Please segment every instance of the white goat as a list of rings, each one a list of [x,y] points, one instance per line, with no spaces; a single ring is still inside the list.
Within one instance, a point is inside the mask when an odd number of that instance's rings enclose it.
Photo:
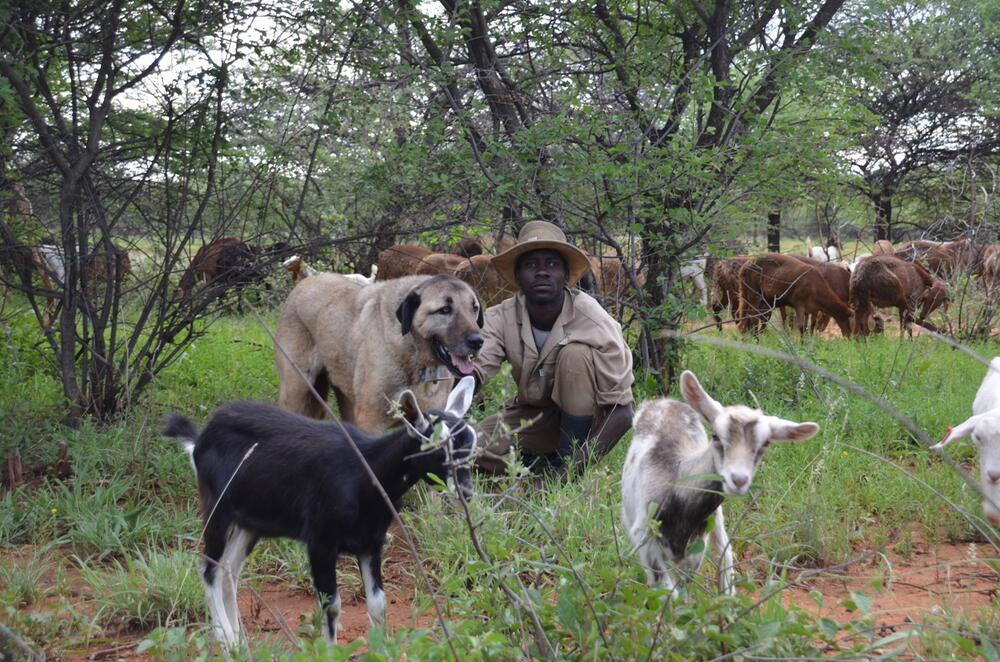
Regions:
[[[362,286],[369,285],[375,282],[377,277],[378,267],[377,265],[372,265],[370,273],[370,276],[365,276],[361,274],[343,274],[344,277]]]
[[[827,246],[816,246],[812,244],[811,238],[807,237],[806,242],[807,255],[812,258],[822,262],[831,262],[840,260],[841,254],[837,246],[832,239],[828,241]]]
[[[841,263],[852,273],[863,260],[872,256],[872,253],[864,253],[857,256],[851,261],[843,260]]]
[[[707,309],[708,305],[708,297],[707,288],[704,276],[706,269],[706,258],[701,257],[688,260],[681,264],[680,274],[681,278],[690,281],[698,290],[700,294],[700,299],[702,307]]]
[[[65,261],[62,246],[54,244],[43,244],[37,245],[37,258],[40,262],[39,267],[60,286],[65,280]]]
[[[689,552],[689,545],[696,540],[709,538],[719,558],[718,575],[722,591],[733,594],[733,554],[724,524],[722,504],[724,494],[746,494],[770,440],[807,440],[820,430],[815,422],[798,423],[766,415],[761,411],[738,405],[724,407],[706,393],[693,373],[685,370],[680,379],[681,392],[688,404],[665,398],[647,401],[636,411],[634,436],[624,464],[622,483],[622,514],[624,525],[644,567],[649,585],[662,585],[678,595],[678,580],[671,567],[676,564],[689,573],[696,571],[703,561],[704,549]],[[710,443],[698,414],[708,422],[713,431]],[[714,526],[708,531],[708,518],[715,514]]]
[[[290,272],[294,283],[296,283],[305,278],[321,273],[320,271],[307,264],[301,256],[297,255],[293,255],[284,261],[282,265],[285,270]],[[377,264],[371,267],[371,276],[366,276],[359,274],[341,274],[346,278],[360,285],[368,285],[375,282],[378,270]]]
[[[995,527],[1000,527],[1000,357],[994,357],[990,363],[985,376],[978,390],[972,406],[973,416],[958,425],[949,428],[943,440],[931,448],[939,449],[955,440],[971,435],[979,450],[981,483],[984,515]]]

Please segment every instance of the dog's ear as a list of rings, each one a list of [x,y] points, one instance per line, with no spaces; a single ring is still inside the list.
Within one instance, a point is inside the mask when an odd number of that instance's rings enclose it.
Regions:
[[[421,303],[421,299],[420,294],[415,291],[411,291],[406,298],[397,309],[396,316],[402,326],[402,335],[408,334],[412,326],[413,318]]]
[[[477,324],[479,328],[483,328],[484,324],[484,307],[481,299],[479,299],[479,307],[477,319]]]

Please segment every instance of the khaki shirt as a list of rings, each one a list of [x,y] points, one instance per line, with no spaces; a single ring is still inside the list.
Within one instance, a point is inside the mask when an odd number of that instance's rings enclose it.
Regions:
[[[556,321],[545,344],[539,352],[536,347],[523,293],[487,309],[482,333],[485,343],[476,360],[476,375],[481,384],[496,376],[504,359],[510,362],[514,379],[518,387],[517,403],[540,407],[551,406],[556,361],[560,348],[570,343],[583,343],[593,348],[597,406],[632,404],[632,354],[624,340],[620,325],[588,294],[575,290],[566,290],[563,309]]]

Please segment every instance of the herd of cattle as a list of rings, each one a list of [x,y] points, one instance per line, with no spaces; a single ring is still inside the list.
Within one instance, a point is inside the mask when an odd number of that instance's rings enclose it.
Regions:
[[[1000,276],[1000,245],[979,246],[967,238],[949,242],[912,241],[895,248],[886,240],[876,242],[871,253],[850,261],[834,260],[825,261],[810,257],[771,253],[763,255],[734,257],[717,261],[713,270],[714,287],[710,304],[717,324],[721,326],[721,312],[728,309],[741,330],[755,333],[763,329],[774,309],[794,311],[796,325],[800,332],[824,329],[833,319],[843,335],[865,335],[884,328],[884,320],[878,312],[879,307],[898,309],[901,333],[915,320],[922,326],[934,328],[927,318],[935,311],[949,304],[947,281],[962,273],[977,276],[989,294],[993,292]]]
[[[888,241],[876,241],[870,253],[850,261],[841,260],[837,246],[813,247],[811,257],[770,252],[762,255],[689,260],[681,265],[680,277],[691,281],[700,292],[701,305],[709,307],[720,330],[726,309],[741,331],[757,334],[766,326],[773,311],[792,312],[799,332],[824,330],[832,320],[844,336],[865,335],[885,328],[879,308],[897,308],[902,332],[913,322],[934,329],[927,317],[949,303],[948,281],[963,273],[976,276],[988,294],[1000,284],[1000,244],[980,245],[966,238],[948,242],[914,240],[894,248]],[[380,252],[369,276],[355,275],[364,281],[385,280],[419,274],[448,274],[467,282],[478,292],[485,306],[492,306],[513,295],[514,289],[492,268],[491,255],[509,248],[510,238],[497,241],[488,236],[464,239],[446,253],[413,243],[397,244]],[[294,282],[315,272],[283,243],[260,249],[231,236],[202,245],[184,270],[174,294],[175,300],[187,300],[199,285],[215,284],[218,292],[262,281],[282,258]],[[36,276],[52,306],[66,272],[58,246],[43,244],[10,254],[5,261],[5,282],[26,283]],[[593,268],[581,286],[600,297],[607,306],[619,306],[644,279],[641,270],[630,271],[616,255],[590,256]],[[132,271],[128,251],[115,247],[112,260],[107,251],[89,256],[85,271],[91,282],[121,281]],[[706,295],[705,272],[712,274],[711,298]]]

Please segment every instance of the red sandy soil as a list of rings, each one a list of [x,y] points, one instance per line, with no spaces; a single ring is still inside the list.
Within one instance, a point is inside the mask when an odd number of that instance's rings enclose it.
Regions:
[[[923,621],[931,612],[959,612],[973,619],[996,604],[1000,589],[1000,562],[991,546],[981,543],[926,543],[918,533],[912,534],[911,552],[906,558],[895,551],[859,553],[858,561],[836,568],[806,570],[788,575],[792,587],[781,595],[786,605],[792,602],[812,613],[844,623],[858,618],[841,604],[853,591],[872,596],[871,614],[878,637]],[[244,624],[252,642],[283,641],[292,650],[293,646],[288,636],[295,637],[302,622],[310,622],[317,606],[312,590],[274,581],[265,585],[259,595],[247,587],[240,590],[239,603]],[[390,627],[434,628],[436,620],[432,610],[417,614],[414,596],[422,591],[414,574],[413,559],[401,536],[395,531],[386,550],[383,573],[388,600],[387,616]],[[152,660],[152,656],[135,653],[146,632],[106,631],[100,641],[65,652],[57,650],[59,644],[48,646],[48,660]],[[369,622],[356,563],[345,557],[338,566],[343,609],[337,641],[346,643],[366,636]],[[70,596],[79,612],[88,613],[88,587],[80,578],[72,579]],[[34,549],[28,546],[0,554],[0,563],[21,563],[30,558]],[[31,608],[50,609],[55,600],[47,598]],[[815,590],[823,596],[823,604],[819,607],[808,594]]]
[[[295,649],[288,636],[296,637],[301,622],[310,622],[318,606],[313,590],[290,586],[286,583],[276,581],[267,583],[259,593],[241,586],[238,599],[243,624],[252,642],[284,640],[289,650]],[[401,536],[393,535],[385,551],[383,565],[383,581],[387,596],[386,615],[390,627],[408,627],[431,628],[437,623],[433,610],[418,613],[414,598],[417,580],[413,575],[412,557]],[[337,642],[347,643],[367,636],[369,621],[358,569],[353,558],[345,557],[337,564],[342,603]],[[58,651],[58,645],[48,647],[46,659],[79,662],[93,660],[153,660],[152,655],[136,653],[136,649],[148,632],[106,631],[100,642],[89,645],[74,647],[72,652]],[[89,591],[82,579],[71,581],[71,599],[79,599],[78,611],[88,612],[86,597]],[[26,547],[1,557],[5,563],[30,558],[32,548]],[[43,600],[31,608],[43,610],[51,608],[55,600]]]
[[[877,635],[882,636],[924,620],[928,614],[941,611],[960,612],[971,618],[993,606],[1000,590],[1000,576],[988,564],[998,562],[991,547],[982,543],[931,544],[915,539],[908,559],[894,552],[884,554],[863,554],[860,561],[841,568],[809,570],[790,576],[793,587],[782,595],[786,605],[792,602],[812,613],[843,623],[858,618],[841,604],[854,590],[873,597],[871,613]],[[286,632],[296,633],[301,621],[310,621],[315,609],[315,600],[311,591],[274,582],[265,586],[259,597],[247,588],[241,589],[239,601],[244,624],[253,642],[288,640]],[[397,534],[388,547],[384,567],[384,575],[388,598],[387,615],[391,626],[434,628],[434,612],[416,613],[413,597],[417,591],[410,554]],[[355,563],[345,558],[338,569],[341,573],[342,617],[338,640],[343,644],[367,635],[368,617]],[[146,633],[108,632],[102,641],[70,653],[49,653],[48,658],[55,660],[147,660],[153,657],[134,652]],[[823,605],[818,607],[809,595],[812,590],[823,595]]]
[[[1000,575],[996,565],[1000,562],[991,546],[981,543],[952,543],[930,544],[915,539],[908,559],[895,552],[864,555],[863,561],[833,570],[807,571],[791,578],[795,585],[784,597],[785,604],[793,600],[796,605],[816,615],[830,618],[841,623],[857,618],[857,612],[851,613],[841,604],[853,591],[866,594],[872,598],[871,614],[876,633],[881,636],[923,621],[929,613],[960,613],[974,620],[979,613],[993,608],[1000,593]],[[822,606],[817,605],[809,595],[810,591],[818,591],[823,597]]]

